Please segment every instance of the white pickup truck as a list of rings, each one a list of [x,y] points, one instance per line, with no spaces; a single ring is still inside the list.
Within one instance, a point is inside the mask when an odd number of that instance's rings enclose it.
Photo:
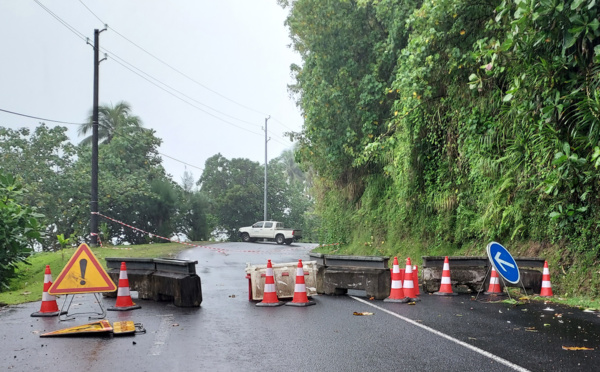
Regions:
[[[284,228],[284,224],[282,222],[272,221],[259,221],[248,227],[243,227],[238,230],[242,241],[247,242],[254,242],[260,239],[274,240],[278,244],[290,244],[295,240],[302,239],[301,230],[288,229]]]

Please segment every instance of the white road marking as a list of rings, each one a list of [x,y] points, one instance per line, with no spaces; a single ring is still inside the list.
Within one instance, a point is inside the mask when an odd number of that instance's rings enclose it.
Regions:
[[[156,356],[160,355],[168,337],[174,318],[173,314],[169,314],[167,315],[161,316],[162,318],[161,322],[155,336],[154,340],[154,344],[150,350],[148,354]]]
[[[398,318],[446,339],[480,354],[517,371],[524,372],[530,372],[529,370],[513,363],[509,361],[484,350],[452,337],[441,332],[393,312],[362,299],[352,296],[348,296],[355,300],[387,313]]]

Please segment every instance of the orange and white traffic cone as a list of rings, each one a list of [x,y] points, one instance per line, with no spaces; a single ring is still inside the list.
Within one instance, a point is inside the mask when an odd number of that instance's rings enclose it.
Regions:
[[[403,276],[400,269],[397,257],[394,257],[393,266],[391,276],[391,288],[389,297],[385,298],[383,302],[393,302],[404,303],[409,302],[409,298],[407,298],[404,294],[403,288],[402,284]]]
[[[548,266],[547,261],[545,261],[543,271],[542,282],[540,296],[543,297],[552,297],[553,295],[552,289],[551,286],[549,270]]]
[[[454,295],[458,295],[452,291],[451,279],[448,256],[446,256],[444,261],[442,275],[440,288],[438,292],[434,292],[435,295],[449,296]]]
[[[121,264],[117,294],[117,298],[115,306],[107,309],[113,311],[123,311],[137,309],[141,308],[141,306],[133,303],[130,293],[129,284],[126,268],[126,263],[122,262]]]
[[[283,305],[283,302],[280,302],[277,296],[272,265],[271,260],[268,260],[266,271],[266,275],[262,301],[256,304],[256,306],[263,307],[270,307],[279,306]]]
[[[32,313],[30,317],[48,317],[61,315],[66,313],[66,311],[60,311],[57,304],[56,297],[47,293],[52,284],[52,277],[50,267],[49,265],[46,265],[44,280],[42,299],[41,307],[39,312]]]
[[[404,276],[403,288],[404,294],[410,301],[420,301],[416,296],[414,288],[413,274],[412,270],[412,266],[410,258],[407,258],[406,262],[406,266]]]
[[[416,296],[420,296],[419,284],[418,275],[418,266],[414,265],[416,266],[413,266],[413,285],[415,290],[415,294]]]
[[[501,289],[500,284],[499,277],[494,267],[492,266],[491,274],[490,279],[488,290],[483,294],[488,295],[502,295],[503,293]]]
[[[306,306],[315,305],[315,301],[309,301],[307,296],[306,289],[303,267],[302,261],[303,260],[299,259],[296,278],[294,295],[292,301],[285,304],[291,306]]]

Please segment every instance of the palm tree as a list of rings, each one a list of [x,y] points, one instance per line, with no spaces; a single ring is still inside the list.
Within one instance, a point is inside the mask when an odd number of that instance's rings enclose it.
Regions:
[[[290,183],[303,183],[305,180],[305,176],[303,172],[299,167],[295,160],[294,150],[288,150],[284,150],[280,156],[280,162],[284,165],[288,179]]]
[[[131,114],[131,107],[127,102],[121,101],[114,106],[105,106],[103,105],[98,107],[98,143],[109,143],[113,138],[118,130],[141,130],[143,125],[141,119],[137,116]],[[88,122],[80,126],[78,132],[80,136],[85,135],[93,130],[93,112],[89,117]],[[80,144],[92,144],[92,134],[82,140]]]

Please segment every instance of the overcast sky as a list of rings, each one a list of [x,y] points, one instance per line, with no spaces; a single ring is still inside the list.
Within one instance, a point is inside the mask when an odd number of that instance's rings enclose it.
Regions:
[[[264,125],[266,116],[271,115],[268,125],[268,155],[269,161],[293,145],[282,133],[301,130],[302,118],[286,87],[291,83],[290,64],[300,62],[300,58],[290,47],[289,33],[284,23],[287,12],[273,0],[0,0],[0,109],[53,120],[77,123],[85,122],[93,105],[93,48],[86,44],[86,37],[93,43],[95,29],[109,28],[100,34],[101,54],[108,53],[108,59],[100,64],[99,101],[101,105],[127,101],[132,107],[133,113],[141,118],[146,128],[152,128],[163,141],[160,150],[166,170],[179,183],[186,168],[198,180],[206,159],[218,153],[230,159],[241,157],[264,163],[265,149]],[[11,128],[36,127],[40,121],[0,112],[0,126]],[[66,125],[73,142],[79,142],[77,126],[46,122],[49,126]]]

